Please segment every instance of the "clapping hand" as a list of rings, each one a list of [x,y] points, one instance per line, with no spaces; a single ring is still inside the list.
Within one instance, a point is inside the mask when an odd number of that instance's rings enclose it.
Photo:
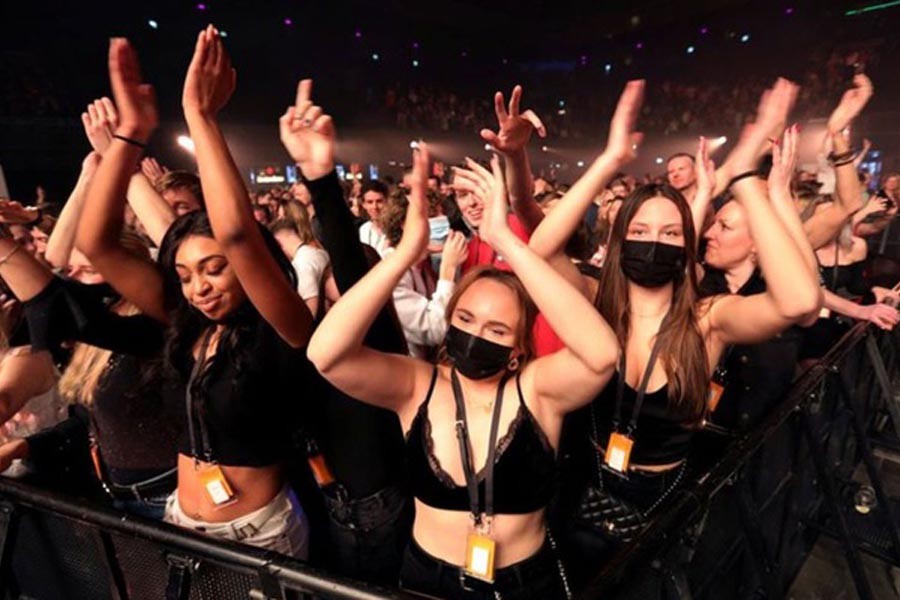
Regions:
[[[101,155],[105,152],[112,140],[112,136],[118,125],[119,119],[115,106],[109,98],[104,97],[87,105],[86,111],[82,113],[81,117],[86,135],[94,151]]]
[[[110,43],[109,56],[109,68],[112,91],[119,114],[119,123],[115,131],[119,135],[144,143],[159,124],[154,91],[152,86],[143,82],[137,54],[126,38],[113,38]]]
[[[188,69],[183,91],[182,105],[186,115],[198,115],[213,118],[227,103],[236,88],[236,71],[231,65],[231,61],[218,31],[211,24],[198,35],[194,54]]]

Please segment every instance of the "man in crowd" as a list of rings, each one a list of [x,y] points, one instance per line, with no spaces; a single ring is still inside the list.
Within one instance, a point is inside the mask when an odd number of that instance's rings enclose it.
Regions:
[[[381,256],[389,246],[386,236],[380,225],[380,217],[385,205],[388,194],[388,188],[383,182],[372,180],[363,185],[362,192],[362,205],[368,219],[359,229],[360,240],[375,249]]]
[[[686,153],[676,153],[667,159],[667,179],[669,184],[681,192],[690,203],[692,203],[697,190],[696,182],[695,161],[694,157]]]

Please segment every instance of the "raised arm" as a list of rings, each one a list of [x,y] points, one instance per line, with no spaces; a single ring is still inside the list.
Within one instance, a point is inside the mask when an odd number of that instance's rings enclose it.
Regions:
[[[119,122],[113,140],[106,151],[86,194],[85,206],[77,228],[76,245],[110,284],[144,313],[162,322],[167,322],[168,317],[165,305],[161,274],[154,265],[132,254],[120,245],[120,238],[124,223],[125,196],[129,180],[137,165],[143,147],[158,124],[155,99],[152,86],[143,82],[136,53],[125,38],[114,38],[110,40],[109,65],[111,85],[116,103],[119,109]]]
[[[0,237],[0,276],[20,302],[25,302],[39,294],[53,280],[53,275],[46,266],[40,263],[26,251],[9,237]]]
[[[404,356],[376,351],[363,346],[363,338],[384,305],[390,300],[394,289],[402,276],[421,256],[427,247],[429,231],[426,192],[428,168],[428,152],[425,143],[413,151],[413,178],[402,238],[395,250],[377,264],[333,306],[315,332],[308,347],[308,357],[325,378],[345,393],[364,402],[392,410],[399,414],[403,423],[408,423],[417,400],[423,396],[433,368],[426,363]]]
[[[7,354],[0,363],[0,425],[4,424],[16,414],[30,399],[46,392],[55,385],[57,377],[52,358],[48,351],[33,352],[25,350]]]
[[[251,204],[244,183],[231,155],[216,118],[217,113],[224,107],[234,91],[236,75],[217,31],[211,25],[198,36],[194,55],[186,77],[182,102],[191,137],[195,143],[198,168],[211,225],[216,238],[252,303],[286,342],[295,347],[306,347],[312,330],[312,315],[269,251],[252,213]]]
[[[785,122],[796,97],[797,86],[781,78],[773,88],[764,94],[755,123],[747,127],[742,138],[726,162],[731,170],[727,174],[730,181],[739,178],[732,186],[735,198],[745,208],[759,263],[767,284],[766,293],[746,297],[729,296],[716,300],[704,317],[711,332],[723,345],[764,341],[794,323],[805,319],[820,310],[822,299],[817,277],[811,270],[803,254],[768,199],[764,182],[754,176],[740,177],[756,170],[760,147],[768,144],[768,135],[778,123]]]
[[[644,81],[629,81],[620,98],[611,123],[607,147],[544,219],[532,235],[529,245],[540,258],[548,259],[562,253],[567,242],[577,229],[594,199],[608,184],[616,173],[635,158],[635,151],[642,135],[635,132],[635,126],[641,107],[644,89]]]
[[[566,347],[551,355],[537,359],[525,367],[522,377],[523,383],[539,401],[538,409],[546,418],[557,419],[590,401],[606,383],[611,375],[619,355],[619,349],[614,332],[584,295],[515,235],[509,228],[506,218],[508,208],[504,179],[497,156],[491,162],[492,171],[487,170],[473,161],[467,162],[470,169],[480,177],[486,201],[485,216],[480,231],[485,240],[502,255],[522,282],[529,295]]]
[[[529,232],[533,232],[545,216],[534,198],[533,190],[534,184],[527,148],[532,132],[536,130],[541,138],[546,137],[546,130],[540,119],[533,110],[520,111],[522,87],[518,85],[513,89],[507,110],[502,92],[496,92],[494,98],[495,113],[498,121],[498,129],[496,133],[488,129],[481,130],[481,137],[504,156],[509,191],[510,203],[512,210]]]
[[[691,211],[698,245],[703,235],[704,227],[713,197],[713,193],[715,185],[715,166],[708,154],[708,140],[701,135],[695,160],[697,179],[697,190],[691,205]]]
[[[303,127],[303,120],[294,117],[312,109],[312,81],[306,78],[298,83],[295,105],[289,107],[279,120],[280,140],[301,172],[311,196],[320,230],[322,246],[329,254],[334,282],[339,292],[344,293],[359,281],[369,270],[369,262],[359,238],[353,215],[346,203],[334,168],[335,127],[330,116],[322,114],[319,118],[321,127]],[[373,349],[405,355],[407,347],[403,332],[391,304],[387,303],[378,314],[366,336],[365,345]]]

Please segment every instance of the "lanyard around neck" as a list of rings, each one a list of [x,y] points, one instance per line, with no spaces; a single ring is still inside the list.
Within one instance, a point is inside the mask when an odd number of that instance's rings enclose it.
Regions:
[[[198,454],[194,424],[194,411],[196,400],[192,391],[194,384],[206,365],[206,356],[214,329],[209,329],[203,335],[198,355],[185,388],[187,418],[192,457],[197,461]],[[205,410],[200,406],[198,417],[200,426],[204,460],[212,463],[212,450],[204,414]]]
[[[455,368],[451,370],[451,383],[456,404],[456,431],[459,444],[461,460],[470,502],[470,509],[475,522],[480,525],[482,521],[482,514],[489,519],[493,517],[494,511],[494,465],[496,457],[496,444],[505,385],[510,375],[504,375],[499,384],[495,404],[493,410],[489,440],[487,460],[485,467],[485,487],[484,510],[482,510],[479,498],[477,477],[472,458],[471,443],[468,431],[463,393]]]
[[[625,434],[631,436],[637,428],[637,423],[648,385],[656,363],[660,349],[660,340],[658,333],[638,389],[630,420]],[[627,349],[623,349],[620,359],[616,398],[612,424],[612,430],[618,432],[620,425],[626,375],[626,359]]]

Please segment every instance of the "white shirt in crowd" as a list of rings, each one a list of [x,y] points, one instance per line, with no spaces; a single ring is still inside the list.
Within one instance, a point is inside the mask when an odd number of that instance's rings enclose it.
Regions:
[[[382,258],[385,256],[386,252],[390,246],[389,245],[386,235],[375,227],[372,221],[368,221],[360,226],[359,231],[360,241],[374,248]]]
[[[311,298],[320,296],[324,274],[330,262],[329,256],[325,250],[309,245],[301,245],[295,253],[291,261],[298,278],[297,290],[303,301]]]
[[[428,348],[439,345],[444,339],[447,329],[445,314],[447,304],[455,288],[455,281],[438,280],[436,286],[429,284],[420,267],[415,266],[405,272],[393,292],[393,300],[396,312],[409,347],[410,356],[424,359],[427,355]],[[385,257],[393,252],[394,248],[388,248]]]

